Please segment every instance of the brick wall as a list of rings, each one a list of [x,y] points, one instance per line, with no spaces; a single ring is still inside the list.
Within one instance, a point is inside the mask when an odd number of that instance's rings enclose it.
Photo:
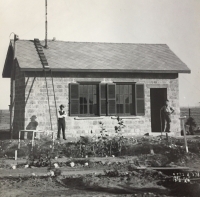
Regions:
[[[179,104],[178,74],[153,74],[109,73],[54,73],[54,81],[57,106],[61,104],[66,105],[65,110],[69,113],[68,99],[69,95],[69,83],[77,81],[86,81],[93,82],[91,81],[120,82],[137,82],[145,84],[145,116],[141,116],[124,119],[124,122],[126,126],[124,130],[124,135],[127,136],[142,135],[148,132],[151,133],[151,124],[150,101],[150,87],[167,87],[167,93],[172,106],[175,110],[175,112],[172,116],[172,135],[179,135],[180,131],[179,117],[180,113]],[[25,110],[25,127],[27,126],[32,115],[37,115],[38,129],[44,129],[46,130],[51,128],[46,88],[44,75],[41,73],[26,72],[25,80],[27,83],[25,90],[25,100],[27,100]],[[100,128],[99,121],[103,122],[109,132],[114,134],[114,126],[118,123],[115,117],[106,116],[90,118],[72,117],[66,117],[66,136],[74,139],[81,135],[91,135],[91,130],[93,131],[93,135],[99,133]],[[52,85],[51,84],[51,78],[47,75],[48,86],[49,88],[50,99],[51,113],[53,126],[53,130],[57,131],[56,111],[54,102]]]

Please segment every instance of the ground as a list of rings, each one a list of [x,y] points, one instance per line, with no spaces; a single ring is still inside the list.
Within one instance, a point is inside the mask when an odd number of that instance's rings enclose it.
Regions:
[[[51,157],[48,151],[52,149],[52,141],[48,140],[38,140],[35,145],[35,149],[31,150],[31,146],[28,140],[23,140],[21,144],[21,148],[18,152],[18,159],[14,161],[14,153],[17,148],[17,140],[6,140],[0,141],[0,197],[17,196],[23,197],[32,196],[127,196],[191,196],[198,197],[200,192],[200,156],[199,152],[200,144],[200,138],[196,136],[189,137],[188,141],[189,153],[185,153],[184,142],[183,138],[169,138],[168,142],[165,138],[147,136],[143,136],[121,145],[120,152],[113,154],[115,150],[114,147],[108,155],[98,155],[98,151],[93,151],[94,155],[89,155],[91,152],[91,145],[89,141],[82,143],[74,143],[62,141],[55,141],[53,153]],[[71,155],[79,155],[79,157],[74,157]]]

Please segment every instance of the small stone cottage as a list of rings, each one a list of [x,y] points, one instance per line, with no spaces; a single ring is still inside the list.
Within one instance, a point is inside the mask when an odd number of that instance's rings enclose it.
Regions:
[[[124,129],[124,136],[142,135],[146,133],[153,134],[160,134],[161,130],[160,111],[167,97],[175,111],[172,117],[172,135],[180,135],[180,128],[179,85],[178,78],[180,73],[190,73],[190,69],[174,54],[166,44],[140,44],[118,43],[101,43],[52,41],[48,41],[48,47],[44,47],[45,42],[37,39],[32,40],[23,40],[11,41],[8,50],[3,72],[3,78],[11,78],[11,101],[10,105],[11,121],[11,127],[15,136],[28,125],[32,116],[37,116],[38,125],[37,129],[44,130],[52,130],[57,131],[57,119],[56,112],[60,104],[64,104],[67,113],[66,122],[66,137],[71,138],[75,138],[79,136],[98,134],[100,128],[99,121],[102,121],[110,134],[114,134],[114,127],[117,123],[116,117],[122,117],[126,126]]]

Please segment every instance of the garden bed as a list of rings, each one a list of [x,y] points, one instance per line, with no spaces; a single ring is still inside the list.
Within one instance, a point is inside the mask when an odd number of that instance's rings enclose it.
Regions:
[[[199,191],[199,180],[198,173],[200,170],[200,157],[199,153],[200,145],[199,138],[192,136],[188,141],[189,153],[185,153],[184,142],[183,138],[170,138],[168,141],[164,138],[148,136],[142,136],[140,137],[127,139],[122,137],[118,142],[116,139],[101,139],[97,142],[82,137],[79,141],[73,142],[55,141],[54,147],[51,139],[47,137],[40,140],[35,140],[35,145],[33,149],[29,140],[21,140],[21,149],[17,150],[18,144],[18,140],[6,140],[0,141],[0,152],[1,192],[5,196],[11,196],[15,194],[22,197],[31,195],[40,196],[71,196],[115,196],[119,194],[122,196],[133,196],[133,194],[140,196],[153,196],[196,196],[195,191]],[[172,168],[176,170],[164,174],[160,169],[156,171],[151,169],[163,167]],[[197,171],[192,172],[185,169],[180,172],[176,168],[181,166],[192,168]],[[16,162],[14,159],[16,149],[18,152],[18,158]],[[188,178],[186,172],[190,174]],[[40,189],[37,188],[40,184]],[[191,174],[195,174],[195,177]]]

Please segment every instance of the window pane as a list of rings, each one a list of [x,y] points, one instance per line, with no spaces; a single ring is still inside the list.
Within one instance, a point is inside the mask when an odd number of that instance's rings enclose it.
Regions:
[[[127,104],[125,106],[125,113],[127,114],[128,113],[129,115],[130,111],[130,106],[131,105]]]
[[[86,104],[87,104],[87,98],[84,94],[83,96],[83,103]]]
[[[89,103],[92,104],[93,102],[93,95],[91,93],[89,96]]]
[[[132,95],[129,95],[129,102],[132,103],[133,102],[132,99]]]
[[[83,88],[84,95],[85,94],[89,93],[88,92],[88,85],[84,85]]]
[[[119,94],[120,92],[120,86],[118,85],[116,85],[116,94]]]
[[[84,99],[81,95],[80,100],[80,104],[83,104],[84,100]]]
[[[123,104],[117,104],[117,114],[122,114],[123,112]]]
[[[89,91],[89,93],[90,95],[93,91],[93,86],[92,85],[88,85]]]
[[[116,103],[119,103],[119,95],[117,93],[116,98]]]
[[[93,94],[96,94],[97,85],[93,85]]]
[[[124,99],[125,103],[129,103],[129,95],[124,95]]]
[[[120,85],[120,94],[123,94],[124,92],[124,85]]]
[[[116,104],[117,114],[119,113],[119,104]]]
[[[84,114],[87,114],[87,105],[84,105]]]
[[[122,104],[124,103],[123,95],[120,95],[120,99],[119,103]]]
[[[129,85],[129,94],[132,94],[132,85]]]
[[[93,104],[97,104],[97,96],[95,95],[93,95]]]
[[[83,85],[80,85],[80,94],[83,94]]]
[[[94,115],[98,115],[98,111],[97,104],[94,104],[93,107],[93,111]]]
[[[119,110],[120,112],[118,113],[122,113],[120,114],[124,113],[123,107],[124,108],[123,104],[120,104],[119,106]]]
[[[93,105],[89,105],[89,114],[93,114]]]
[[[80,114],[84,114],[84,110],[83,105],[80,105]]]
[[[124,91],[124,94],[128,94],[128,85],[124,85],[124,89],[123,87]]]

